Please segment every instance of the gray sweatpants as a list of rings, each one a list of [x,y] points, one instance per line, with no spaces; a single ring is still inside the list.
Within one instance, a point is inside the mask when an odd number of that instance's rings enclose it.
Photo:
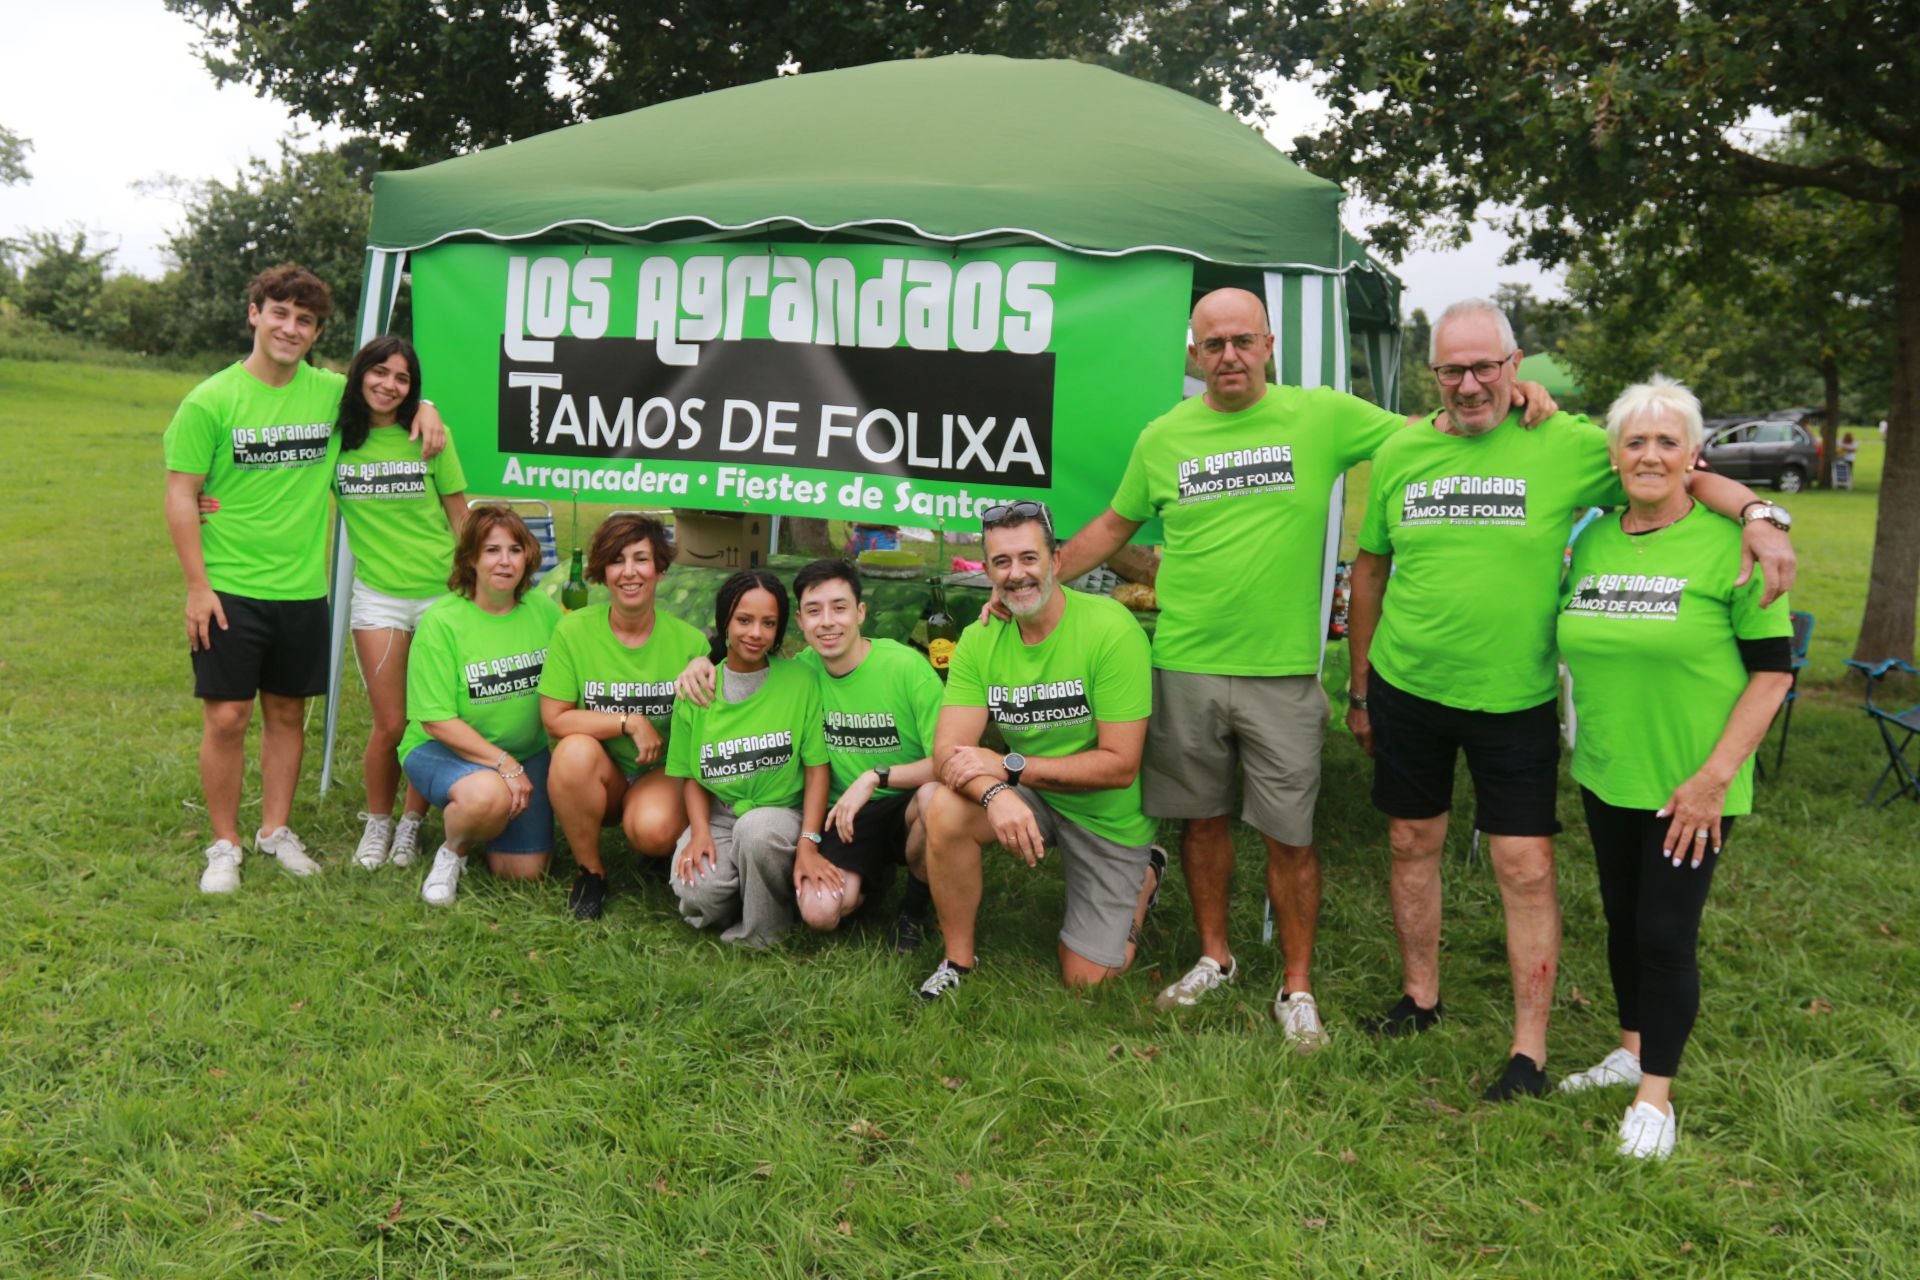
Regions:
[[[675,874],[671,881],[683,919],[696,928],[724,927],[721,939],[757,947],[770,946],[796,921],[797,913],[793,883],[793,867],[802,818],[800,811],[766,806],[737,817],[729,805],[710,797],[710,826],[716,853],[715,863],[688,883]],[[675,858],[691,839],[691,830],[682,833],[675,852]]]

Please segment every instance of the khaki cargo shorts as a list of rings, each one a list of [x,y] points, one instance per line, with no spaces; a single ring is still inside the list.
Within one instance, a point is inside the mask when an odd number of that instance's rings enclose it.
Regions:
[[[1283,845],[1311,845],[1329,705],[1317,675],[1241,677],[1154,669],[1153,703],[1142,768],[1144,809],[1154,818],[1215,818],[1233,813],[1236,788],[1242,796],[1240,815],[1245,822]]]

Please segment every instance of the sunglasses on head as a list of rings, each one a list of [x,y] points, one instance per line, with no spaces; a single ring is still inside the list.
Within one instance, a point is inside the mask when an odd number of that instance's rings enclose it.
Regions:
[[[1010,503],[996,504],[982,509],[981,516],[983,529],[997,526],[1013,520],[1039,520],[1050,535],[1053,531],[1050,514],[1044,504],[1029,499]]]

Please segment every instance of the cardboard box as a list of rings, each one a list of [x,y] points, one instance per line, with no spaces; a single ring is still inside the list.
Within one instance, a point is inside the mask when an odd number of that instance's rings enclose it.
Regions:
[[[677,563],[701,567],[734,570],[764,567],[768,560],[771,522],[768,516],[753,513],[737,514],[675,509],[673,529]]]

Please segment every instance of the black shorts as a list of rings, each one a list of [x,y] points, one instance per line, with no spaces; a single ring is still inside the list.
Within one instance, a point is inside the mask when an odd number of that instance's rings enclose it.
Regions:
[[[1562,830],[1555,816],[1560,740],[1556,701],[1513,712],[1487,712],[1450,707],[1394,687],[1376,670],[1370,673],[1367,691],[1374,749],[1373,804],[1388,816],[1412,820],[1437,817],[1451,810],[1457,753],[1464,749],[1475,794],[1475,827],[1488,835],[1553,836]]]
[[[209,623],[211,647],[191,653],[197,698],[214,701],[251,701],[261,692],[292,698],[316,697],[326,692],[330,636],[330,617],[327,599],[291,600],[261,600],[216,591],[229,627],[223,631],[215,620]]]
[[[915,793],[910,790],[893,796],[874,798],[864,805],[854,819],[854,833],[852,841],[842,841],[835,826],[828,822],[820,849],[822,856],[841,870],[858,875],[878,890],[877,877],[890,877],[893,868],[905,862],[908,828],[906,810]]]

